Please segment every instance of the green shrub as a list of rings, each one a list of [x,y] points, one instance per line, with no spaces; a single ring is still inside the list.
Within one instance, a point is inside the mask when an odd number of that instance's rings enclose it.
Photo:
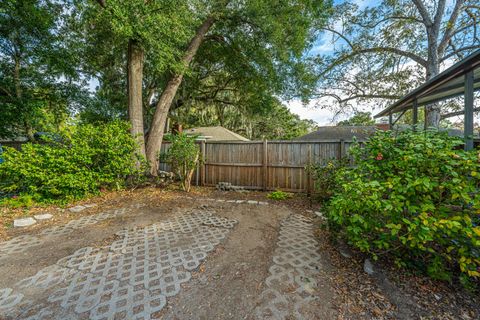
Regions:
[[[168,141],[171,141],[171,145],[165,154],[160,156],[172,167],[172,171],[177,175],[180,180],[183,191],[189,192],[191,187],[191,181],[195,170],[200,160],[200,151],[198,146],[195,142],[195,138],[182,133],[170,136]]]
[[[336,176],[339,171],[345,168],[349,161],[347,158],[340,159],[342,160],[333,159],[327,162],[325,165],[321,164],[315,164],[307,167],[307,171],[311,173],[314,181],[315,195],[322,202],[327,200],[331,198],[336,191],[338,190],[339,186],[336,179]]]
[[[274,200],[285,200],[291,197],[292,195],[289,193],[284,192],[280,190],[277,190],[272,192],[267,195],[267,198]]]
[[[391,132],[378,132],[362,149],[358,146],[352,147],[350,151],[357,166],[341,170],[335,175],[340,187],[328,205],[328,217],[331,228],[342,235],[353,245],[377,258],[384,255],[394,258],[398,265],[419,268],[435,278],[450,279],[451,275],[459,272],[463,278],[475,278],[480,276],[480,228],[479,224],[480,204],[480,196],[478,191],[480,179],[480,156],[477,151],[469,152],[463,151],[460,139],[437,132],[423,132],[417,133],[409,131],[400,133],[396,136]]]
[[[5,148],[3,155],[5,162],[0,165],[0,192],[18,194],[20,199],[28,195],[38,202],[65,202],[98,193],[100,188],[121,188],[125,186],[127,177],[136,175],[134,153],[135,149],[135,142],[129,132],[127,123],[122,122],[113,122],[102,126],[82,125],[73,127],[59,139],[42,144],[25,143],[20,151],[10,148]]]

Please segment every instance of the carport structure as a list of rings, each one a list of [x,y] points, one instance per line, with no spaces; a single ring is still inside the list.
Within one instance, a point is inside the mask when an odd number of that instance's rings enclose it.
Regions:
[[[375,118],[389,116],[389,123],[391,128],[397,122],[406,111],[413,110],[413,124],[415,129],[418,122],[418,107],[423,106],[464,95],[464,107],[462,111],[447,113],[440,116],[443,119],[464,114],[465,150],[473,150],[473,115],[475,111],[480,111],[480,108],[474,108],[474,91],[480,90],[480,49],[452,66],[409,93],[389,107],[377,114]],[[399,114],[394,121],[393,114]]]

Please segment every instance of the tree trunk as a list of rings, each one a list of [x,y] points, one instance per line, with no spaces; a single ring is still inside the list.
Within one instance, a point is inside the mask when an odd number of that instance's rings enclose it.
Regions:
[[[128,68],[127,73],[128,71],[128,112],[131,125],[131,133],[135,139],[138,145],[138,154],[145,157],[145,144],[144,135],[143,112],[142,89],[143,74],[144,54],[143,48],[134,40],[129,40],[128,47],[128,56],[127,60]],[[141,164],[137,161],[137,168]]]
[[[437,51],[437,45],[429,45],[429,50],[427,63],[426,76],[427,81],[439,74],[439,61]],[[434,103],[426,106],[425,112],[426,111],[425,118],[427,128],[438,128],[440,124],[440,118],[441,112],[439,103]]]
[[[439,61],[438,52],[438,29],[436,25],[427,26],[427,32],[428,52],[426,74],[426,79],[427,81],[439,74],[440,65]],[[438,129],[440,122],[440,107],[439,103],[432,103],[434,104],[427,105],[425,109],[425,123],[427,128],[433,127]]]
[[[171,104],[183,79],[184,72],[189,66],[205,37],[205,36],[216,20],[212,17],[208,17],[203,23],[197,31],[195,35],[190,42],[182,61],[184,68],[181,72],[174,75],[171,78],[168,82],[157,103],[156,108],[148,138],[146,149],[146,156],[150,166],[151,174],[155,176],[158,174],[158,154],[160,151],[164,133],[165,124]]]
[[[21,70],[20,57],[16,55],[15,59],[14,74],[14,81],[16,101],[19,107],[18,110],[23,110],[23,118],[24,116],[23,122],[25,134],[27,136],[28,140],[32,142],[35,141],[34,131],[31,124],[30,120],[31,118],[29,110],[24,110],[23,99],[23,92],[21,82],[21,76],[20,74]]]

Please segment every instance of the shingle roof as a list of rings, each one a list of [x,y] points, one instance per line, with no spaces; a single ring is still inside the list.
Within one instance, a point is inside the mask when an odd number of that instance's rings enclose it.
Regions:
[[[382,128],[375,126],[326,126],[324,127],[319,127],[317,131],[316,131],[295,139],[301,141],[337,141],[341,140],[348,141],[352,141],[354,137],[358,141],[365,141],[378,130],[382,130]],[[440,128],[439,131],[447,131],[450,136],[463,136],[463,130]],[[411,125],[401,124],[394,127],[393,131],[402,131],[412,129]]]
[[[367,140],[369,136],[375,132],[376,128],[375,126],[327,126],[323,127],[319,127],[318,130],[305,135],[295,139],[295,140],[306,141],[319,141],[340,140],[351,141],[355,136],[358,141],[363,141]]]
[[[189,135],[197,135],[204,138],[209,141],[250,141],[250,140],[221,126],[216,126],[212,127],[202,127],[187,129],[184,130],[185,133]]]

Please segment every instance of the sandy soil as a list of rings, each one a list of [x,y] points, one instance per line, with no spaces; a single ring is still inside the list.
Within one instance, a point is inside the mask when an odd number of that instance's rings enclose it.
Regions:
[[[96,203],[97,207],[88,209],[80,213],[71,213],[65,208],[34,208],[27,212],[19,210],[8,212],[3,208],[7,220],[20,215],[29,215],[40,212],[54,213],[54,219],[25,229],[9,228],[10,222],[0,226],[0,236],[5,239],[14,238],[25,234],[36,235],[46,228],[56,225],[63,225],[69,221],[111,209],[128,207],[140,203],[146,204],[140,209],[133,209],[125,215],[113,218],[47,241],[41,245],[5,259],[0,259],[0,288],[8,288],[20,280],[33,275],[39,270],[84,247],[101,247],[116,241],[115,233],[122,229],[154,224],[199,209],[209,209],[219,216],[238,220],[238,224],[231,230],[225,240],[212,251],[198,269],[192,272],[192,278],[183,284],[179,294],[167,299],[167,305],[155,316],[162,319],[253,319],[260,293],[265,289],[265,281],[272,263],[272,254],[276,247],[280,222],[290,214],[299,214],[313,216],[311,212],[319,209],[317,205],[300,194],[287,201],[275,202],[266,199],[266,194],[261,192],[237,193],[233,192],[225,193],[206,188],[195,188],[188,198],[182,192],[149,188],[132,191],[108,194],[83,202]],[[388,263],[377,266],[379,272],[372,277],[363,272],[363,262],[366,257],[331,240],[320,220],[316,219],[319,252],[322,257],[316,279],[318,286],[315,292],[316,302],[308,306],[310,319],[480,319],[479,294],[467,292],[458,286],[431,280],[423,276],[391,268]],[[208,198],[229,200],[234,199],[268,201],[272,205],[264,206],[208,201]],[[44,300],[50,292],[46,291],[39,299]],[[344,256],[345,251],[349,253],[349,257]]]
[[[37,225],[28,229],[8,229],[6,233],[8,239],[23,234],[37,235],[46,227],[63,224],[72,219],[77,219],[83,215],[94,214],[108,208],[120,208],[136,203],[145,203],[145,208],[133,209],[126,215],[107,220],[53,239],[26,251],[0,260],[0,288],[12,287],[17,281],[33,275],[41,269],[55,263],[60,259],[86,246],[99,247],[112,243],[116,238],[115,233],[124,228],[129,229],[140,226],[146,226],[166,220],[176,215],[181,215],[197,209],[209,209],[219,216],[239,220],[237,224],[222,243],[209,253],[205,262],[192,273],[192,279],[182,285],[182,289],[178,295],[168,298],[166,307],[156,316],[162,319],[252,319],[254,310],[258,303],[258,297],[264,288],[268,270],[272,263],[272,253],[276,246],[280,222],[291,214],[307,214],[301,198],[290,201],[290,206],[274,204],[267,206],[206,201],[205,192],[209,198],[226,199],[252,199],[266,201],[265,193],[221,193],[211,190],[204,191],[194,199],[187,199],[183,193],[171,192],[163,193],[157,190],[145,190],[136,193],[98,203],[96,207],[77,214],[71,214],[64,210],[57,210],[54,221]],[[316,319],[319,314],[328,315],[328,318],[335,318],[331,302],[333,295],[327,278],[318,280],[318,293],[320,303],[309,306],[316,309],[306,313],[312,315],[311,319]],[[37,298],[39,303],[45,302],[51,291],[47,291]],[[328,262],[324,261],[319,269],[328,270]],[[327,276],[324,272],[319,277]]]

